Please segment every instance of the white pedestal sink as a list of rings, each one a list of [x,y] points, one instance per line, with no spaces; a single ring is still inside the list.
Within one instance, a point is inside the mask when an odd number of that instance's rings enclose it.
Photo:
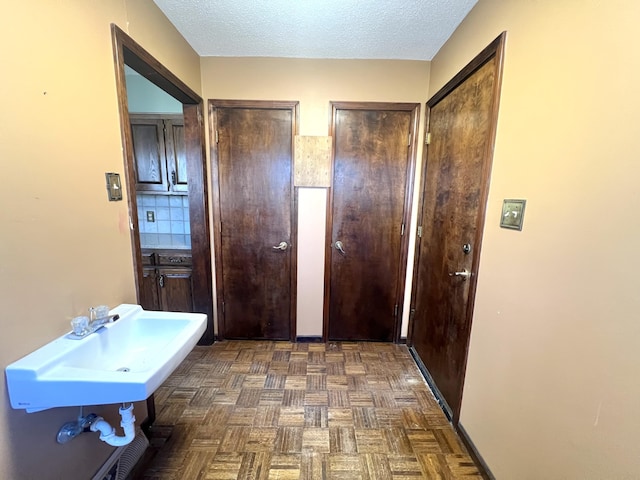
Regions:
[[[109,312],[120,316],[117,321],[105,325],[95,332],[81,339],[74,339],[72,334],[64,335],[6,367],[6,376],[11,408],[33,412],[56,407],[110,404],[146,400],[168,377],[194,347],[205,331],[207,318],[205,314],[145,311],[138,305],[122,304]]]

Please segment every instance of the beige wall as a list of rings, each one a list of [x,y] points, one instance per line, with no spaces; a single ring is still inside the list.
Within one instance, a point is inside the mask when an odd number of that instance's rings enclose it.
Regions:
[[[422,104],[421,117],[426,100],[429,81],[429,63],[416,61],[320,60],[273,58],[234,58],[204,57],[201,61],[203,97],[207,99],[296,100],[300,102],[300,114],[299,133],[303,135],[329,135],[330,101],[414,102]],[[326,197],[326,189],[299,189],[298,256],[298,308],[297,315],[299,335],[318,336],[322,334],[322,322]],[[406,319],[409,308],[405,308],[405,317],[402,334],[406,335]],[[410,250],[413,251],[414,231],[413,227]],[[413,208],[413,225],[415,225],[415,214],[417,209]],[[418,165],[422,155],[418,150]]]
[[[0,16],[0,38],[3,75],[0,93],[0,148],[4,185],[0,192],[0,329],[0,364],[1,368],[68,331],[70,318],[84,312],[90,305],[135,302],[127,202],[107,202],[104,172],[124,172],[110,30],[112,21],[120,26],[195,90],[200,91],[199,59],[150,0],[97,1],[69,0],[62,2],[39,1],[6,3]],[[106,459],[111,450],[93,434],[83,435],[64,447],[54,443],[58,428],[78,415],[76,407],[28,414],[10,409],[5,388],[0,397],[0,478],[15,479],[38,478],[89,478]],[[143,403],[135,408],[139,422],[146,416]],[[95,408],[111,418],[117,407]]]
[[[640,58],[638,54],[640,3],[634,0],[603,2],[595,0],[541,0],[535,1],[481,0],[431,63],[431,95],[504,29],[508,33],[501,106],[461,418],[461,422],[495,474],[499,479],[631,479],[640,476],[640,459],[637,448],[640,423],[636,408],[640,405],[640,336],[638,280],[640,257],[634,252],[640,240],[639,208],[640,148]],[[523,232],[511,231],[497,227],[503,198],[526,198],[527,204]]]

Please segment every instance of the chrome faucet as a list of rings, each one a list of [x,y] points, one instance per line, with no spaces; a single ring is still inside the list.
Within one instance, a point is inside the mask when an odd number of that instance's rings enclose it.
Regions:
[[[106,324],[113,322],[119,319],[119,315],[117,314],[110,315],[108,306],[102,305],[102,306],[89,308],[89,317],[83,316],[75,317],[71,322],[72,328],[73,330],[70,338],[78,339],[83,338],[93,333]]]
[[[118,313],[113,315],[109,315],[105,317],[97,318],[91,321],[90,321],[89,325],[90,333],[94,332],[105,324],[110,323],[119,319]]]

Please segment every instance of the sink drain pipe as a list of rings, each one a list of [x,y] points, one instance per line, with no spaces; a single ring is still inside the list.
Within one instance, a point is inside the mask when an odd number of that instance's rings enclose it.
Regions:
[[[133,404],[131,404],[126,408],[124,404],[118,409],[122,419],[120,424],[124,431],[125,435],[121,436],[116,435],[115,430],[110,424],[101,417],[97,417],[90,425],[90,430],[94,432],[100,432],[100,439],[109,445],[117,447],[127,445],[135,438],[135,417],[133,414]]]

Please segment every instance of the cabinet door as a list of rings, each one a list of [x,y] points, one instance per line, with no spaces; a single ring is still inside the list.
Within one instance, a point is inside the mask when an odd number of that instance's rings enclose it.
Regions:
[[[136,191],[159,191],[168,192],[167,168],[165,152],[164,121],[160,119],[132,115],[130,120],[131,124],[135,162],[134,162],[136,177]]]
[[[153,267],[145,267],[143,270],[143,276],[142,283],[140,286],[140,298],[141,306],[146,310],[161,310],[158,293],[158,277],[156,273],[156,269]]]
[[[162,309],[166,311],[189,312],[194,312],[193,305],[192,272],[191,268],[175,267],[168,267],[166,268],[158,268],[157,273],[159,276],[159,293]]]
[[[187,169],[184,138],[184,122],[180,119],[169,119],[165,121],[165,135],[167,167],[169,182],[169,190],[175,192],[188,192],[187,177]]]

